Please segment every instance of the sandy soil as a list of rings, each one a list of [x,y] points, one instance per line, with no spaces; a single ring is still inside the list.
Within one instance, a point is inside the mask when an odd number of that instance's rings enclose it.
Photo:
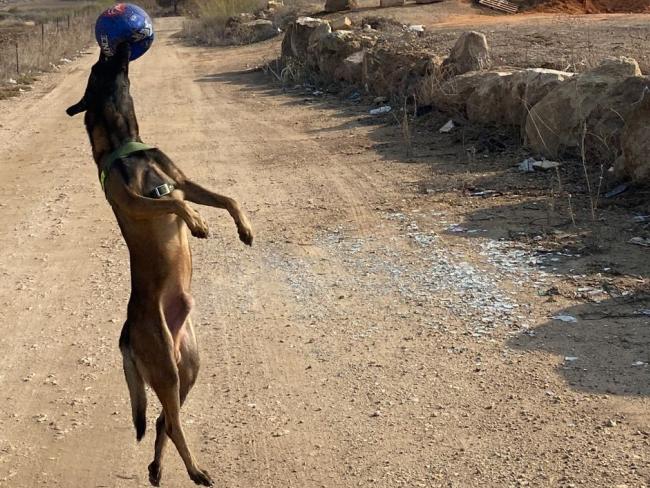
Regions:
[[[647,487],[650,475],[648,251],[625,241],[649,233],[635,193],[598,210],[596,231],[568,224],[564,194],[553,195],[553,175],[520,175],[514,167],[521,154],[465,130],[442,136],[430,136],[439,121],[434,114],[415,128],[416,151],[406,157],[399,131],[386,119],[369,119],[365,106],[300,90],[281,91],[262,72],[246,70],[278,50],[278,41],[244,48],[212,49],[184,47],[171,36],[180,26],[179,19],[162,19],[157,24],[158,40],[150,53],[131,67],[132,88],[144,141],[161,147],[198,181],[238,198],[249,212],[258,234],[254,249],[242,246],[226,214],[203,209],[214,234],[208,241],[193,241],[195,317],[203,358],[201,374],[182,415],[196,454],[221,487],[479,487],[530,486]],[[93,54],[38,82],[31,93],[0,102],[0,225],[0,299],[3,407],[0,412],[0,487],[147,487],[146,466],[152,455],[152,430],[139,446],[134,440],[117,344],[129,287],[127,251],[98,184],[81,118],[67,119],[63,109],[80,98]],[[170,450],[163,479],[164,487],[190,486],[177,454]],[[574,204],[578,225],[587,221],[579,183],[567,183],[576,193]],[[472,196],[478,187],[500,190],[486,198]],[[575,323],[551,318],[571,314]],[[150,425],[158,404],[151,400]]]

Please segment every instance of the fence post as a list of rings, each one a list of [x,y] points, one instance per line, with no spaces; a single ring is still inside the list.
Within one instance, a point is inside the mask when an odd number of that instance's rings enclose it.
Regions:
[[[67,15],[67,29],[70,29],[70,15]]]
[[[44,52],[44,45],[45,29],[45,25],[43,22],[41,25],[41,52]]]
[[[20,74],[19,65],[19,56],[18,45],[18,41],[15,41],[15,46],[16,64],[16,72],[18,76]]]

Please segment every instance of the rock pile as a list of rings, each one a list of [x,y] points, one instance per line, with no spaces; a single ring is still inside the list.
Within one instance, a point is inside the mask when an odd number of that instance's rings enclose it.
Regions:
[[[242,13],[231,17],[227,20],[223,36],[233,44],[248,44],[265,40],[279,35],[281,31],[275,23],[274,19],[277,12],[283,8],[283,2],[275,0],[270,0],[265,9],[261,9],[254,13]]]
[[[643,76],[635,60],[623,57],[608,59],[592,69],[580,74],[544,69],[492,68],[488,44],[484,35],[477,32],[464,33],[444,60],[426,49],[412,50],[407,38],[418,34],[404,25],[403,37],[407,40],[400,45],[369,26],[333,31],[328,22],[320,19],[300,18],[287,30],[282,47],[282,58],[298,58],[325,83],[345,82],[374,95],[401,99],[415,99],[418,105],[431,105],[441,110],[479,124],[509,126],[520,131],[525,142],[536,155],[551,158],[586,155],[589,163],[613,166],[618,177],[641,182],[650,182],[650,126],[650,78]]]

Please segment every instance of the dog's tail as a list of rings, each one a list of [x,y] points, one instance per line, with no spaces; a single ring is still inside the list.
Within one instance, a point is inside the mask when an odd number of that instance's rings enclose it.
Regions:
[[[120,339],[120,348],[123,358],[123,364],[124,372],[130,396],[132,412],[132,417],[136,433],[136,438],[138,442],[144,437],[146,429],[146,416],[147,400],[144,381],[136,366],[135,362],[133,358],[129,342],[128,324],[125,324]]]

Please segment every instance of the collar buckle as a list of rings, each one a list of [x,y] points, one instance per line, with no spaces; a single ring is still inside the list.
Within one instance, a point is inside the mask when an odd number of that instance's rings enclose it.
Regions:
[[[166,183],[163,184],[157,187],[152,190],[152,194],[154,198],[160,198],[169,194],[175,189],[173,185]]]

